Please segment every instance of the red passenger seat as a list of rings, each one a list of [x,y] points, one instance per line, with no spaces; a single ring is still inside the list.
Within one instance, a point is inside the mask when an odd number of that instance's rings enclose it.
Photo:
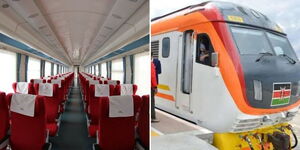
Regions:
[[[44,96],[44,102],[46,111],[47,127],[48,131],[49,129],[49,135],[51,136],[55,136],[58,130],[58,124],[56,120],[58,118],[59,114],[59,110],[60,102],[58,98],[58,84],[44,83],[39,83],[41,84],[36,84],[34,85],[35,91],[38,94],[36,95]]]
[[[11,128],[10,145],[13,150],[41,150],[46,148],[44,147],[50,147],[46,140],[48,136],[46,126],[46,118],[44,106],[44,97],[40,96],[25,94],[8,94],[7,97],[11,102],[10,106],[11,116]]]
[[[65,84],[64,80],[56,79],[52,79],[47,81],[49,82],[47,83],[58,84],[58,88],[57,92],[58,90],[57,96],[58,94],[58,99],[60,103],[60,112],[64,112],[64,108],[65,96],[65,90],[64,86]]]
[[[139,140],[140,142],[145,149],[149,149],[149,95],[146,95],[142,96],[142,106],[139,114],[138,123],[137,134],[138,132]]]
[[[31,78],[30,83],[34,84],[41,83],[46,83],[46,79],[32,79]]]
[[[141,105],[141,98],[138,96],[130,96],[113,96],[101,98],[100,103],[100,111],[99,130],[97,138],[99,142],[99,146],[101,150],[134,150],[135,144],[135,121],[136,115]]]
[[[8,143],[8,138],[9,122],[9,117],[8,106],[5,99],[6,99],[5,94],[4,92],[0,92],[0,150],[5,150]]]
[[[35,94],[35,91],[32,83],[22,82],[14,82],[12,86],[15,93],[28,94]]]
[[[90,118],[90,122],[88,126],[89,130],[89,134],[91,137],[95,137],[96,136],[96,132],[98,129],[99,117],[100,113],[99,108],[100,107],[99,102],[101,100],[101,96],[102,97],[112,96],[114,93],[114,87],[113,85],[101,84],[94,84],[96,85],[91,85],[89,89],[90,91],[90,103],[88,106],[88,113]]]
[[[137,90],[137,85],[133,84],[119,84],[121,85],[116,85],[115,90],[115,95],[135,95]]]

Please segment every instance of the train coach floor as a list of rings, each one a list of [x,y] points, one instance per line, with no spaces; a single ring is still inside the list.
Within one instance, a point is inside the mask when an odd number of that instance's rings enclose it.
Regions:
[[[61,118],[61,122],[58,134],[58,136],[52,137],[51,136],[50,141],[52,144],[52,150],[92,150],[92,144],[96,142],[95,138],[92,138],[88,137],[88,134],[85,114],[83,106],[83,102],[80,95],[80,90],[78,84],[75,77],[74,83],[67,101],[66,104],[65,111],[62,115]]]
[[[192,123],[159,110],[156,110],[156,113],[157,117],[160,121],[160,122],[151,124],[151,138],[152,136],[151,146],[153,150],[162,150],[167,148],[168,149],[176,150],[185,149],[199,149],[200,146],[203,150],[215,150],[216,148],[207,143],[212,143],[212,136],[213,136],[212,132],[206,129],[196,125]]]
[[[167,146],[169,147],[171,145],[177,148],[182,148],[180,144],[187,146],[199,145],[204,143],[200,140],[199,139],[199,138],[204,139],[210,143],[209,139],[212,132],[206,129],[172,115],[157,109],[156,112],[157,117],[160,121],[161,122],[151,124],[151,134],[152,140],[151,145],[153,150],[158,150],[163,149],[163,146]],[[300,140],[300,111],[291,122],[288,122],[292,125],[295,132],[297,136],[297,139]],[[292,149],[295,150],[300,150],[300,144],[298,144],[296,148]],[[175,142],[178,138],[180,145]],[[295,138],[291,137],[292,141],[292,143],[294,143],[294,139]],[[190,142],[194,140],[194,143]],[[186,148],[188,147],[183,147]]]

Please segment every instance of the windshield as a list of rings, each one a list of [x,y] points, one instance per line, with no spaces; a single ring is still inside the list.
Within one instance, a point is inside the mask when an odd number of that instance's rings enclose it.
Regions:
[[[276,55],[280,55],[284,54],[288,56],[294,58],[292,59],[297,59],[296,55],[293,50],[287,39],[287,38],[274,34],[270,33],[267,33],[268,38],[269,38],[272,45],[274,51]]]
[[[231,29],[237,46],[240,52],[240,54],[256,54],[270,52],[268,53],[273,53],[269,43],[263,31],[255,30],[244,28],[232,27]]]
[[[265,35],[265,31],[253,29],[237,27],[231,27],[232,34],[236,44],[239,50],[240,54],[252,54],[269,53],[273,54],[278,55],[276,56],[284,54],[294,59],[298,60],[291,46],[286,37],[281,36],[268,32],[267,31]]]

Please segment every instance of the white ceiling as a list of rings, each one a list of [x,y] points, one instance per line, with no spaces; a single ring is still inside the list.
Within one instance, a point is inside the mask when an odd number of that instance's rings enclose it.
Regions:
[[[149,0],[55,0],[4,0],[3,2],[9,4],[10,8],[1,8],[2,12],[6,12],[6,17],[10,17],[13,12],[20,16],[16,23],[24,22],[31,27],[30,31],[24,27],[33,38],[38,40],[38,42],[33,43],[40,48],[43,47],[41,50],[58,59],[70,65],[83,65],[96,59],[95,56],[100,57],[111,51],[116,49],[131,41],[143,36],[149,32]],[[0,22],[0,30],[2,23],[5,27],[5,22]],[[6,9],[11,9],[8,14]]]

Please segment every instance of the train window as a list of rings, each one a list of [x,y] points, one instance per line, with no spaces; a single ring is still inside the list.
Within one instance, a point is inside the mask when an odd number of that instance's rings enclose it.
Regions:
[[[98,68],[99,64],[98,64],[96,65],[95,66],[95,75],[98,76],[99,74],[99,66]]]
[[[16,70],[17,70],[16,67],[16,53],[10,52],[11,51],[0,50],[0,69],[2,70],[0,74],[0,87],[1,91],[8,93],[9,93],[13,92],[12,85],[13,82],[16,82],[17,75]],[[8,68],[10,69],[7,69]]]
[[[134,84],[136,84],[138,86],[137,95],[144,95],[149,94],[150,90],[150,69],[148,68],[151,66],[150,63],[150,59],[149,52],[142,52],[144,53],[135,54],[134,57]],[[149,67],[147,67],[148,65]]]
[[[271,45],[272,45],[276,55],[280,55],[284,54],[288,56],[294,58],[292,59],[298,60],[296,55],[293,50],[293,49],[288,41],[289,40],[285,37],[281,36],[275,34],[267,33],[268,38],[270,39]]]
[[[170,38],[169,37],[165,37],[164,39],[163,37],[162,44],[162,57],[165,58],[169,57],[170,51]]]
[[[193,68],[192,64],[193,58],[193,31],[191,30],[184,32],[184,38],[183,42],[184,48],[183,46],[183,51],[182,72],[182,92],[187,94],[191,93],[192,88],[192,76]]]
[[[91,74],[94,74],[94,66],[91,66]]]
[[[197,37],[196,54],[196,62],[199,63],[206,65],[211,66],[211,55],[214,51],[213,47],[207,34],[198,34]]]
[[[235,27],[231,27],[231,31],[232,31],[235,42],[239,50],[240,54],[257,54],[269,52],[267,53],[273,53],[272,49],[266,37],[264,32],[259,30],[245,28]]]
[[[154,58],[158,58],[159,56],[159,41],[158,40],[156,41],[152,41],[151,44],[151,49],[152,57]]]
[[[103,62],[101,65],[101,76],[105,78],[107,78],[107,66],[106,62]]]
[[[45,77],[51,76],[51,63],[46,61],[45,66]]]
[[[112,63],[111,76],[112,80],[119,80],[121,84],[123,84],[124,78],[123,63],[123,59],[121,58],[122,59],[117,59],[112,61]]]
[[[53,73],[55,76],[57,73],[57,66],[58,65],[54,64]]]
[[[27,77],[27,81],[30,81],[30,79],[39,79],[41,75],[41,61],[38,59],[31,57],[30,56],[28,62]]]

